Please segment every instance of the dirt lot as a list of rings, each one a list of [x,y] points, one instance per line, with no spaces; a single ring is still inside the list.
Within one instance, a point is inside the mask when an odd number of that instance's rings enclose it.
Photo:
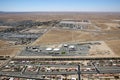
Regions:
[[[113,27],[117,25],[115,24],[110,24],[114,21],[112,20],[120,20],[120,14],[118,13],[86,13],[65,13],[67,12],[59,13],[47,13],[41,12],[43,13],[18,13],[14,14],[10,13],[6,14],[0,14],[0,20],[5,20],[7,22],[12,22],[25,20],[42,21],[40,22],[45,21],[56,20],[69,19],[78,20],[85,19],[89,19],[91,22],[96,24],[97,22],[97,26],[101,28],[103,30],[118,30],[120,32],[120,28],[119,30],[115,27]],[[107,43],[113,50],[116,54],[120,55],[118,52],[120,51],[120,50],[119,46],[120,42],[120,33],[112,33],[108,34],[109,33],[90,32],[77,31],[65,30],[60,30],[56,29],[58,30],[51,30],[35,41],[32,45],[50,44],[58,43],[69,42],[81,41],[79,42],[86,41],[95,41],[99,40],[104,41],[104,39]],[[16,51],[18,50],[17,48],[13,49],[14,48],[8,48],[4,50],[1,49],[4,45],[7,45],[7,42],[1,41],[0,41],[0,54],[13,54],[15,50]],[[33,32],[40,33],[38,32],[42,30],[30,29],[26,32]],[[116,40],[118,39],[119,39],[117,42]],[[3,28],[0,29],[1,31]],[[115,42],[114,39],[116,39]],[[107,27],[110,26],[112,27]],[[111,41],[108,41],[109,40]]]
[[[32,45],[46,44],[50,44],[57,43],[67,42],[79,40],[80,41],[84,41],[91,38],[91,35],[87,32],[76,31],[64,30],[60,30],[56,29],[58,30],[51,30],[49,31],[41,37],[35,41]]]
[[[93,56],[98,56],[96,57],[101,56],[107,57],[110,56],[118,56],[110,49],[112,48],[108,48],[110,47],[103,41],[99,41],[100,43],[100,45],[92,45],[90,49],[90,54],[88,55]]]
[[[120,39],[120,37],[119,33],[115,32],[116,33],[105,33],[91,32],[76,31],[74,30],[67,30],[55,29],[57,30],[53,29],[49,31],[41,37],[36,40],[32,45],[48,44],[60,43],[65,42],[70,42],[81,41],[79,42],[84,41],[95,41],[100,40],[98,41],[102,40],[100,41],[104,40],[107,40]]]
[[[104,30],[111,31],[120,30],[119,28],[120,26],[118,23],[114,23],[110,22],[112,23],[95,23],[97,27],[98,26],[100,28],[102,29],[100,30]]]
[[[0,31],[4,30],[8,28],[13,28],[10,26],[0,26]]]
[[[7,56],[11,55],[9,56],[14,56],[16,53],[20,51],[20,48],[14,48],[16,47],[12,48],[8,48],[0,49],[0,56],[6,55],[4,56],[9,55]]]
[[[118,55],[120,56],[120,40],[113,40],[109,41],[106,41],[107,45]]]
[[[5,47],[3,46],[8,46],[10,44],[6,41],[0,40],[0,48]]]

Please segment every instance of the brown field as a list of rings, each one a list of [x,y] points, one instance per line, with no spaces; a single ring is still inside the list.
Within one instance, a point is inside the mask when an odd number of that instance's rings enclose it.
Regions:
[[[9,45],[10,44],[6,41],[0,40],[0,48],[4,47]]]
[[[8,28],[13,28],[10,26],[0,26],[0,31],[4,30]]]
[[[79,40],[80,41],[84,41],[91,38],[91,35],[89,33],[85,32],[77,31],[63,30],[51,30],[45,34],[41,37],[36,40],[32,45],[48,44],[52,44],[57,43],[67,42]]]
[[[28,20],[41,21],[57,20],[64,19],[78,19],[76,20],[83,19],[89,19],[94,21],[92,22],[109,22],[114,19],[120,19],[120,16],[119,18],[120,14],[118,13],[111,13],[103,12],[99,13],[93,12],[39,12],[33,13],[35,12],[31,13],[33,12],[29,13],[24,13],[24,12],[22,13],[14,13],[0,14],[0,20],[4,20],[13,22],[14,21]]]
[[[111,22],[112,23],[101,23],[97,22],[96,24],[95,22],[96,26],[99,26],[97,27],[101,28],[101,30],[110,31],[120,30],[120,28],[117,27],[120,27],[120,24]]]
[[[120,29],[116,28],[116,26],[120,25],[120,22],[117,23],[119,24],[113,23],[113,20],[120,20],[120,13],[92,13],[94,12],[89,13],[81,12],[82,13],[76,12],[70,12],[72,13],[64,12],[59,12],[61,13],[53,12],[47,12],[49,13],[43,12],[38,12],[36,13],[16,13],[0,14],[0,20],[3,20],[7,22],[12,22],[25,20],[42,21],[58,20],[65,19],[72,19],[77,20],[86,19],[91,20],[92,23],[94,23],[104,31],[109,30],[113,31],[116,30],[120,32]],[[67,30],[53,29],[49,31],[41,37],[36,40],[32,45],[50,44],[59,43],[69,42],[73,42],[78,41],[76,42],[93,41],[98,41],[96,40],[106,41],[107,43],[116,54],[120,55],[118,52],[120,51],[119,45],[120,43],[120,33],[107,33],[89,32],[78,31],[72,30]],[[5,50],[1,49],[1,47],[8,45],[9,44],[5,41],[2,41],[0,40],[0,55],[10,55],[15,53],[20,50],[17,48],[6,48]],[[29,29],[28,32],[35,32],[36,30],[36,33],[40,31],[39,30],[33,29]],[[0,28],[0,30],[3,30],[3,28]]]
[[[16,47],[12,48],[8,48],[0,49],[0,56],[4,56],[2,55],[9,56],[14,56],[19,50],[20,52],[20,48],[14,48]]]
[[[0,28],[0,31],[5,30],[5,28]]]
[[[106,42],[110,48],[111,48],[114,53],[115,51],[115,55],[119,55],[120,57],[119,51],[120,53],[120,46],[119,48],[120,42],[120,37],[119,33],[101,33],[85,32],[81,31],[69,30],[64,30],[56,29],[58,30],[53,29],[51,30],[45,34],[41,37],[36,40],[32,45],[36,45],[49,44],[53,44],[57,43],[60,44],[58,43],[71,42],[77,42],[92,41],[106,41]]]
[[[118,55],[120,56],[120,40],[113,40],[109,41],[106,41],[107,45]]]
[[[110,34],[106,33],[102,33],[90,32],[77,31],[73,30],[67,30],[55,29],[57,30],[53,29],[51,30],[45,34],[41,37],[36,40],[32,45],[48,44],[61,43],[66,42],[70,42],[81,41],[79,42],[84,41],[90,41],[105,40],[120,39],[120,37],[119,33],[108,33]]]

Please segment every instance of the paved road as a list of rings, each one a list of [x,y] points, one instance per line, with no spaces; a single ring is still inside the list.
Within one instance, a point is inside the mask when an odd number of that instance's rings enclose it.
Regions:
[[[64,74],[71,75],[75,75],[76,74],[77,76],[78,72],[76,71],[62,72],[40,72],[36,73],[38,72],[34,73],[24,72],[25,73],[19,72],[4,72],[0,71],[0,76],[4,76],[13,77],[28,78],[35,79],[41,79],[41,76],[44,75],[66,75]],[[99,67],[100,73],[99,74],[118,74],[120,73],[120,67]],[[92,70],[94,71],[81,71],[81,74],[98,74],[97,72],[98,71]],[[44,80],[43,78],[42,80]]]

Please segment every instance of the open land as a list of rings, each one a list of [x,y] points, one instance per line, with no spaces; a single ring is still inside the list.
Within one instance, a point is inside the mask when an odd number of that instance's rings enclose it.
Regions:
[[[120,50],[120,40],[113,40],[109,41],[106,41],[106,42],[111,49],[119,56],[120,56],[120,52],[119,54]]]
[[[11,28],[12,25],[15,26],[21,27],[23,27],[15,24],[13,24],[14,22],[21,23],[26,26],[28,27],[29,28],[23,28],[18,31],[21,33],[26,33],[30,34],[31,33],[38,34],[40,33],[41,36],[37,39],[35,37],[34,41],[33,39],[29,42],[28,43],[29,38],[28,40],[27,38],[18,42],[17,41],[12,43],[12,44],[19,45],[26,44],[30,44],[31,46],[51,44],[56,44],[77,42],[94,41],[106,41],[110,42],[111,40],[115,40],[114,43],[115,44],[117,44],[116,40],[119,41],[120,37],[119,33],[120,31],[120,24],[119,19],[120,21],[119,13],[110,13],[104,12],[99,13],[95,12],[88,13],[80,12],[82,13],[76,12],[69,12],[71,13],[65,12],[59,12],[61,13],[55,12],[38,12],[34,13],[10,13],[6,14],[2,13],[0,14],[0,18],[1,22],[5,21],[4,26],[6,22],[7,24],[7,26],[6,27],[1,25],[2,31],[4,31],[4,29]],[[60,20],[81,20],[83,19],[90,20],[92,26],[89,27],[88,30],[80,30],[64,29],[55,26],[57,25]],[[7,48],[9,48],[9,47],[8,43],[1,42],[1,46],[3,47],[6,45]],[[27,22],[30,24],[35,24],[31,27],[29,27],[27,26],[31,26],[32,25],[27,25],[24,23]],[[10,26],[9,27],[8,23],[12,23]],[[99,29],[99,31],[98,32],[95,28]],[[118,49],[117,51],[119,51],[119,46]],[[93,30],[89,30],[89,29],[93,28],[91,29]],[[47,20],[47,23],[43,23],[46,22]],[[18,27],[14,28],[16,29]],[[41,35],[42,32],[43,35]],[[30,22],[33,21],[32,23]],[[56,21],[58,22],[53,22]],[[107,44],[109,45],[108,42]],[[24,22],[22,22],[23,20]],[[52,27],[53,25],[53,29]],[[94,29],[93,27],[94,25]],[[117,54],[119,54],[118,52]],[[35,23],[36,22],[38,23]]]
[[[0,49],[0,56],[11,56],[12,57],[16,55],[16,53],[17,53],[22,49],[18,48],[14,48],[16,47],[12,48],[4,48]]]
[[[92,80],[103,79],[114,80],[115,78],[119,80],[120,78],[120,46],[119,48],[120,42],[120,13],[104,12],[96,13],[98,12],[89,12],[91,13],[85,12],[35,12],[37,13],[27,12],[15,13],[9,12],[11,13],[0,13],[0,66],[0,75],[5,75],[2,77],[0,77],[1,80],[8,80],[13,79],[13,76],[17,77],[19,77],[14,79],[19,80],[27,80],[22,78],[45,79],[67,80],[67,79],[71,80],[73,76],[75,78],[74,80],[78,79],[78,74],[81,70],[82,74],[83,75],[81,75],[84,80],[88,80],[88,78],[90,75]],[[76,65],[81,65],[81,69],[79,70],[79,66]],[[102,73],[103,74],[98,74],[98,73]],[[8,77],[3,77],[6,76],[10,76]]]

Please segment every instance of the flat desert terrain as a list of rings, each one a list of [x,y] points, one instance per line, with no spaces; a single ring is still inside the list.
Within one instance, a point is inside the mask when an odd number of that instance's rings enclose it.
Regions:
[[[110,41],[106,41],[107,44],[115,53],[116,54],[119,56],[120,56],[120,40],[112,40]]]
[[[6,48],[0,49],[0,56],[15,56],[17,52],[18,53],[20,50],[20,48],[14,48],[16,47],[12,48]]]
[[[119,33],[105,33],[99,32],[101,33],[97,32],[93,32],[81,31],[77,30],[79,31],[73,30],[65,30],[57,29],[53,29],[51,30],[46,33],[41,37],[36,40],[33,44],[33,45],[46,44],[60,43],[63,42],[69,42],[84,41],[91,41],[100,40],[98,41],[103,40],[107,40],[116,39],[120,39],[120,37]]]
[[[0,40],[0,48],[5,47],[3,46],[8,46],[10,44],[6,41]]]
[[[51,29],[36,40],[36,41],[30,44],[31,45],[35,46],[37,45],[54,44],[58,43],[57,44],[73,42],[77,42],[94,41],[105,41],[116,54],[120,55],[119,51],[120,49],[119,45],[120,41],[120,13],[114,13],[102,12],[104,13],[91,12],[87,13],[89,12],[46,12],[26,13],[22,12],[24,13],[6,13],[8,14],[1,13],[0,15],[0,19],[1,23],[3,21],[10,23],[13,23],[19,21],[30,20],[38,22],[52,21],[60,21],[65,19],[76,20],[86,20],[84,19],[90,20],[92,24],[97,26],[100,30],[100,32],[98,31],[85,31],[75,30],[71,30],[57,29],[59,28],[54,29],[50,26],[47,26],[48,30],[49,28]],[[9,52],[8,54],[12,54],[12,50],[14,51],[14,49],[12,49],[11,48],[7,42],[5,41],[0,40],[0,49],[5,46],[8,51],[3,50],[1,52],[2,54],[7,54],[7,52]],[[41,32],[41,28],[39,31],[38,26],[36,29],[34,25],[32,28],[27,28],[20,31],[18,32],[33,33],[37,33]],[[6,28],[2,26],[0,29],[1,30],[5,29]],[[4,53],[3,51],[4,51],[6,52]],[[9,50],[10,47],[10,52]]]
[[[90,34],[87,32],[76,31],[66,30],[53,29],[49,31],[41,37],[36,40],[32,45],[48,44],[60,43],[69,42],[81,41],[85,41],[91,38],[92,37],[91,34]]]
[[[120,56],[120,52],[119,54],[120,49],[119,45],[120,41],[120,34],[119,32],[115,32],[111,33],[113,32],[108,33],[104,32],[105,33],[91,32],[80,31],[78,30],[79,31],[73,30],[65,30],[57,29],[53,29],[51,30],[46,33],[41,37],[36,40],[36,41],[31,44],[35,46],[38,45],[54,44],[68,43],[70,42],[78,42],[93,41],[105,41],[110,48],[116,55]]]

